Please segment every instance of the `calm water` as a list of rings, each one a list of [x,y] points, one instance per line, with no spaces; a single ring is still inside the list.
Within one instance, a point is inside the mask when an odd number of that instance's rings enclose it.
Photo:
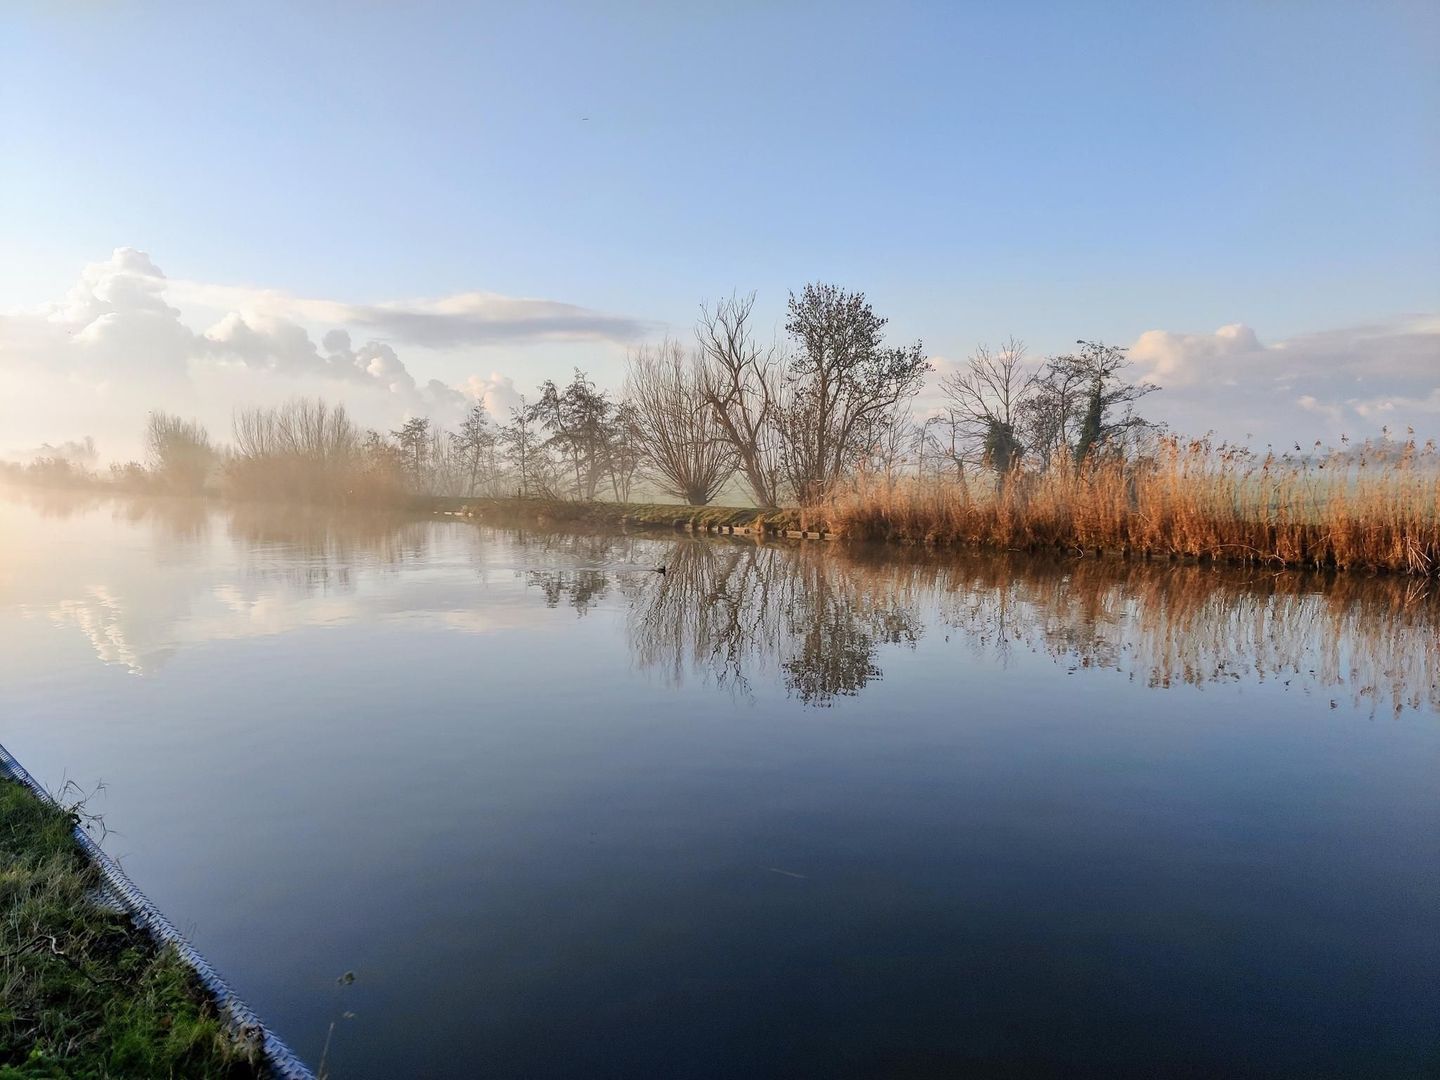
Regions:
[[[336,1077],[786,1077],[978,1075],[1434,1075],[1440,1068],[1440,607],[1420,584],[963,557],[942,560],[699,539],[564,536],[448,522],[349,523],[292,512],[14,497],[0,499],[0,739],[46,783],[105,784],[92,801],[112,831],[105,846],[301,1054],[316,1062],[332,1019]]]

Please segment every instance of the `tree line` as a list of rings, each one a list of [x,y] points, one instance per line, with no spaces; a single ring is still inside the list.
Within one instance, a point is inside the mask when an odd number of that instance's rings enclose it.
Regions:
[[[1125,350],[1099,342],[1077,342],[1079,349],[1031,366],[1022,343],[1013,340],[997,351],[981,345],[964,365],[940,379],[941,408],[917,419],[914,405],[932,367],[921,342],[896,346],[885,341],[886,323],[862,293],[814,283],[789,297],[782,341],[766,342],[755,328],[753,293],[702,306],[692,343],[669,339],[630,351],[624,388],[617,399],[598,389],[581,370],[563,390],[547,381],[534,402],[518,405],[495,435],[502,451],[497,461],[510,487],[522,495],[591,499],[602,493],[623,502],[637,479],[668,497],[692,505],[706,505],[735,484],[757,506],[818,505],[859,474],[955,476],[992,471],[998,484],[1024,464],[1038,470],[1075,467],[1133,452],[1158,427],[1136,414],[1133,404],[1157,387],[1128,380]]]
[[[618,394],[601,388],[581,369],[563,385],[547,379],[498,423],[476,402],[453,432],[419,416],[386,433],[360,428],[341,407],[310,399],[235,412],[230,445],[215,444],[201,424],[160,411],[149,415],[145,435],[146,460],[113,467],[114,478],[123,485],[193,493],[218,486],[235,495],[325,501],[384,501],[412,493],[628,501],[638,487],[690,505],[704,505],[730,491],[761,507],[819,504],[859,475],[964,477],[976,470],[993,472],[998,485],[1023,463],[1041,470],[1125,453],[1153,426],[1134,413],[1134,403],[1156,387],[1127,380],[1124,350],[1096,342],[1079,342],[1079,350],[1031,366],[1019,341],[993,351],[985,346],[940,379],[941,408],[917,419],[914,406],[932,367],[921,342],[894,345],[885,339],[886,323],[864,295],[829,284],[810,284],[788,297],[783,339],[767,342],[756,329],[754,293],[702,305],[691,343],[668,338],[630,350],[624,383]]]

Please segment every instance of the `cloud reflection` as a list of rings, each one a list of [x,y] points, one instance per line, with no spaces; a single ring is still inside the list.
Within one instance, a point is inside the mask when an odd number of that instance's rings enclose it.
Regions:
[[[857,695],[881,678],[894,652],[931,640],[1003,669],[1024,653],[1047,657],[1071,671],[1112,670],[1152,689],[1270,680],[1347,699],[1372,712],[1440,707],[1440,601],[1432,584],[1418,579],[1228,571],[1213,568],[987,555],[936,557],[913,549],[764,544],[720,538],[591,535],[500,529],[403,517],[355,517],[264,506],[219,507],[180,500],[62,500],[28,497],[0,502],[0,611],[80,632],[100,661],[148,675],[184,649],[212,642],[281,635],[306,627],[368,625],[397,621],[480,635],[553,623],[553,611],[606,612],[623,631],[634,666],[676,686],[695,677],[741,697],[770,682],[804,705],[823,706]]]

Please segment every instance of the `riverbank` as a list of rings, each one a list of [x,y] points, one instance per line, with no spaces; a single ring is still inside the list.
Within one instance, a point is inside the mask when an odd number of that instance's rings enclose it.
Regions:
[[[760,510],[756,508],[504,498],[477,499],[417,497],[415,508],[496,522],[561,527],[729,533],[768,537],[859,541],[1136,559],[1435,576],[1440,570],[1440,487],[1430,477],[1409,477],[1413,488],[1379,491],[1376,486],[1293,493],[1211,477],[1191,478],[1177,485],[1171,477],[1137,478],[1119,471],[1096,470],[1081,482],[1065,477],[1020,478],[998,493],[990,485],[907,483],[852,490],[821,507]]]
[[[245,1078],[274,1076],[266,1062],[264,1033],[235,1027],[174,945],[161,945],[127,913],[108,901],[111,890],[100,868],[82,848],[75,834],[76,813],[45,801],[19,780],[0,774],[0,1078],[128,1076]]]
[[[703,506],[695,507],[676,504],[588,502],[529,498],[457,498],[432,496],[416,498],[415,507],[426,511],[500,522],[615,530],[626,529],[727,533],[761,536],[789,536],[815,539],[835,537],[820,516],[797,508],[762,510],[752,507]]]
[[[1337,457],[1315,466],[1230,459],[1205,449],[1136,467],[1119,463],[1083,470],[1017,471],[999,486],[991,476],[970,481],[904,478],[886,482],[861,478],[821,506],[762,510],[750,507],[398,494],[388,503],[356,506],[343,503],[242,500],[217,492],[208,496],[232,505],[289,506],[303,511],[358,515],[449,514],[507,524],[570,529],[683,531],[801,539],[845,540],[1158,561],[1398,574],[1426,577],[1440,576],[1440,464],[1428,449],[1419,465],[1404,459],[1379,466]],[[127,495],[112,483],[73,490],[92,495]],[[197,497],[172,495],[163,498],[192,503]]]

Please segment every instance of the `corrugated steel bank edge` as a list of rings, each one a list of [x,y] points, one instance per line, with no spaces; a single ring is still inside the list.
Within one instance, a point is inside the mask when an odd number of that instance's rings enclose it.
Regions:
[[[315,1080],[313,1073],[278,1036],[271,1031],[190,943],[138,888],[118,864],[96,844],[80,825],[76,825],[74,835],[81,848],[97,867],[104,881],[107,897],[123,909],[160,944],[173,946],[184,962],[193,969],[201,983],[214,999],[221,1014],[244,1038],[263,1038],[264,1058],[274,1075],[285,1080]],[[23,784],[48,805],[59,805],[48,791],[34,779],[4,747],[0,744],[0,774]]]

